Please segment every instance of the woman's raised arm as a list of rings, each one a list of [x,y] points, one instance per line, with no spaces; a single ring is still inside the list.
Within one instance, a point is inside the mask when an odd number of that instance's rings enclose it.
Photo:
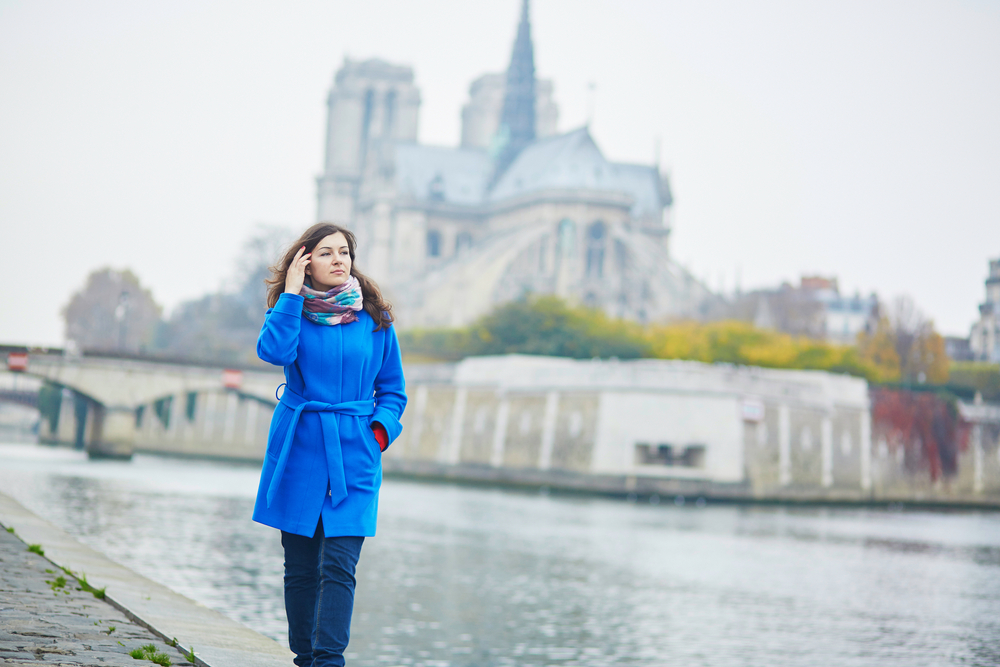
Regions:
[[[311,253],[306,253],[303,245],[295,254],[286,272],[284,293],[280,294],[274,307],[267,311],[264,324],[258,337],[257,350],[258,357],[264,361],[276,365],[285,366],[293,362],[297,358],[298,339],[301,322],[302,307],[304,299],[300,294],[304,282],[306,266],[310,263]]]
[[[297,356],[299,335],[302,317],[303,297],[297,294],[281,293],[273,309],[268,309],[257,343],[257,354],[261,360],[279,366],[286,366],[294,362]]]

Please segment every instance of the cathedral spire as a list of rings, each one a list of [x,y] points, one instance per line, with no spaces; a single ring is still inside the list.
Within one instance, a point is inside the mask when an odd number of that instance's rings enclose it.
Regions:
[[[495,179],[499,177],[513,161],[521,150],[535,139],[536,119],[535,69],[529,17],[529,0],[523,0],[521,16],[510,62],[506,76],[506,88],[499,132],[499,137],[502,147],[498,153],[495,168]]]

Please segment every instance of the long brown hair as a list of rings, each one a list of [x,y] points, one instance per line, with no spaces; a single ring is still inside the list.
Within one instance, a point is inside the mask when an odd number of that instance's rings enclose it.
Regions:
[[[352,262],[350,272],[359,282],[361,289],[364,309],[378,325],[375,331],[391,326],[393,321],[391,304],[384,299],[376,283],[359,271],[355,262],[356,252],[356,239],[352,232],[341,226],[327,222],[320,222],[308,228],[275,265],[270,268],[272,276],[264,281],[267,285],[267,306],[273,308],[284,291],[287,272],[298,250],[304,246],[304,253],[311,253],[322,239],[339,232],[345,236]]]

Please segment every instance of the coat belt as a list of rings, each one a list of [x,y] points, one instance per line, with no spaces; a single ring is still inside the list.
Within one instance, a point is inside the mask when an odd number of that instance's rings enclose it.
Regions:
[[[287,407],[294,410],[267,492],[267,506],[270,507],[274,496],[282,479],[298,423],[303,411],[319,412],[328,467],[331,500],[334,507],[347,497],[346,481],[341,444],[338,415],[361,416],[371,416],[374,412],[374,400],[351,401],[334,404],[307,400],[286,387],[279,401]]]

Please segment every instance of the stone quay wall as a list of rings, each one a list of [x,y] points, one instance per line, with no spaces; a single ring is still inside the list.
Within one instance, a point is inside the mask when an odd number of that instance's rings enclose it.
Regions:
[[[1000,506],[1000,407],[959,405],[967,436],[957,447],[955,469],[936,476],[926,462],[915,461],[912,444],[873,426],[869,388],[865,380],[823,372],[779,370],[663,360],[619,361],[584,361],[515,355],[468,359],[458,364],[407,368],[409,405],[403,418],[404,432],[383,457],[386,472],[649,496],[769,501],[906,502]]]
[[[1000,506],[1000,406],[958,403],[959,430],[952,448],[955,457],[942,469],[921,453],[918,433],[897,433],[873,423],[872,394],[865,380],[817,371],[780,370],[669,360],[603,361],[512,355],[472,358],[453,364],[406,366],[408,402],[401,436],[382,458],[386,473],[647,496],[802,502],[897,502]],[[135,450],[164,454],[262,461],[274,401],[271,391],[283,380],[279,371],[255,379],[253,393],[220,387],[166,395],[134,409]],[[40,436],[46,441],[72,443],[95,417],[67,392],[55,431],[43,420]]]

